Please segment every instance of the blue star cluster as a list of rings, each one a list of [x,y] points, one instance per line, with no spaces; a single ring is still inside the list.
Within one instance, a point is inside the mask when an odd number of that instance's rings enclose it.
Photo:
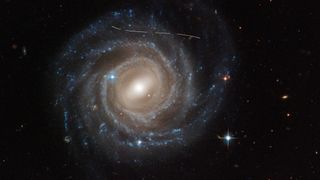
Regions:
[[[168,6],[164,3],[149,8],[133,7],[125,7],[107,13],[93,22],[70,38],[58,55],[54,64],[56,89],[56,106],[59,110],[59,115],[63,121],[65,133],[65,141],[76,154],[99,154],[116,161],[131,161],[148,157],[164,158],[178,151],[180,147],[184,147],[200,137],[203,132],[208,121],[214,121],[224,99],[226,80],[232,77],[237,61],[231,38],[223,21],[215,11],[199,4],[198,8],[181,7],[177,4]],[[145,100],[133,103],[129,102],[132,95],[127,84],[131,81],[134,75],[146,73],[145,77],[155,87]],[[164,149],[171,153],[162,153]]]

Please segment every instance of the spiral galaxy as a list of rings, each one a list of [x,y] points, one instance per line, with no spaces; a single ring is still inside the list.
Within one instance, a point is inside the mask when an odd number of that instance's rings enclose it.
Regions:
[[[162,150],[173,150],[186,146],[201,136],[208,121],[214,121],[216,115],[224,98],[226,83],[225,77],[231,77],[236,58],[228,32],[222,20],[218,15],[217,10],[198,5],[184,5],[173,3],[169,4],[158,4],[149,8],[133,7],[126,7],[111,11],[96,20],[71,38],[59,54],[55,63],[56,91],[56,103],[61,109],[60,114],[63,119],[65,134],[65,142],[78,152],[104,154],[111,159],[120,160],[128,160],[150,156],[168,156]]]

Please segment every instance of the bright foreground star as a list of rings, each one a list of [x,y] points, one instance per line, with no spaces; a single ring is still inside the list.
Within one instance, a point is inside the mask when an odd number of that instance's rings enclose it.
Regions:
[[[227,145],[229,147],[231,140],[236,139],[236,138],[232,136],[229,132],[229,131],[223,136],[218,136],[218,139],[223,140]]]

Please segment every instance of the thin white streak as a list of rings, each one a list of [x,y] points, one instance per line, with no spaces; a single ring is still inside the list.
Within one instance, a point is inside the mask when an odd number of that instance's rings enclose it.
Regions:
[[[126,32],[135,33],[142,33],[147,34],[147,31],[131,30],[125,30]]]
[[[110,26],[113,28],[117,30],[120,30],[121,32],[121,28],[114,26]]]
[[[167,32],[155,32],[155,34],[164,35],[171,35],[171,33]]]
[[[194,38],[199,39],[200,39],[200,37],[192,35],[181,33],[176,33],[176,35],[181,36],[188,37],[190,39]]]

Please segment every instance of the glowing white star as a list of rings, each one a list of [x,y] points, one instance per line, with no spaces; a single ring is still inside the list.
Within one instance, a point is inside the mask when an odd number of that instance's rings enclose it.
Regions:
[[[110,79],[115,79],[115,75],[111,74],[110,77]]]
[[[224,139],[227,141],[229,141],[233,138],[228,134],[226,135],[225,135]]]
[[[231,135],[229,131],[227,131],[227,133],[223,136],[218,136],[218,139],[223,140],[227,145],[228,148],[230,144],[233,139],[237,139]]]
[[[142,141],[140,140],[139,141],[138,139],[137,144],[139,147],[142,143]]]

